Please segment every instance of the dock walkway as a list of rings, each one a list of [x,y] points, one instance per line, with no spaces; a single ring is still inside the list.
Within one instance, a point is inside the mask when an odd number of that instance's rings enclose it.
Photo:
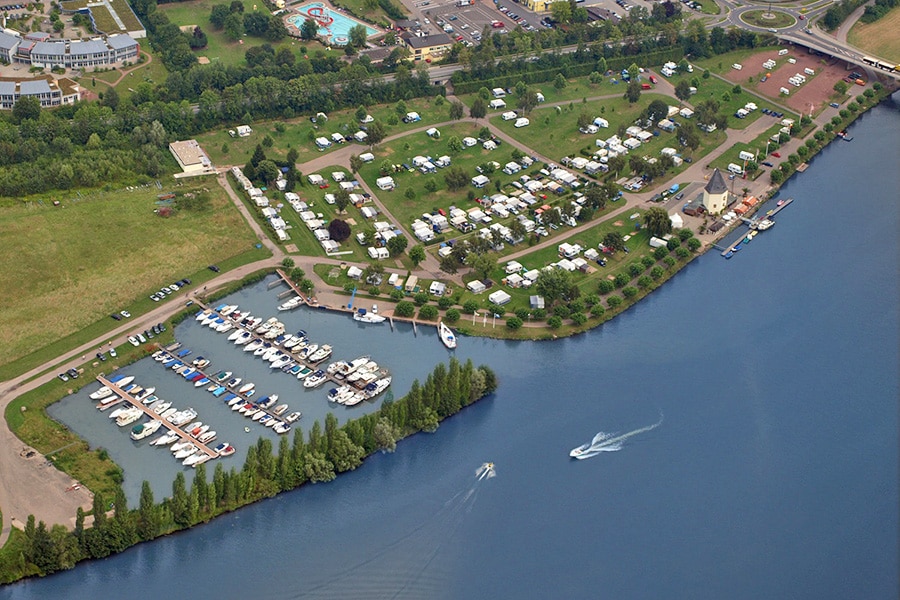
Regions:
[[[96,378],[101,384],[110,388],[116,394],[136,407],[140,409],[153,420],[160,421],[162,425],[171,431],[177,433],[182,441],[186,441],[192,443],[202,452],[208,455],[212,459],[216,458],[218,454],[206,445],[201,443],[186,432],[155,413],[152,409],[136,399],[114,383],[105,378],[102,374]]]

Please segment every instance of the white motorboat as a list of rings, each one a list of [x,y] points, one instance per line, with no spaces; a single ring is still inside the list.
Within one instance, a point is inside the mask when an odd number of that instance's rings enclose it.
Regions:
[[[188,408],[178,413],[171,415],[168,419],[174,426],[179,427],[189,422],[197,416],[196,410],[192,408]]]
[[[184,432],[190,434],[193,429],[198,428],[203,425],[201,421],[196,421],[192,423],[191,424],[184,427]]]
[[[302,417],[302,413],[300,411],[296,411],[291,413],[284,419],[288,423],[293,423],[300,419]]]
[[[259,425],[269,426],[273,426],[275,419],[271,415],[263,413],[263,414],[258,421]],[[254,416],[254,420],[256,420],[255,418]]]
[[[160,414],[161,418],[168,420],[169,418],[170,417],[178,412],[177,408],[172,407],[167,409],[163,412]]]
[[[346,406],[354,406],[358,404],[364,400],[365,396],[360,392],[354,392],[348,397],[344,400],[343,404]]]
[[[332,402],[341,403],[341,401],[346,394],[353,393],[353,390],[350,386],[344,385],[337,388],[332,388],[328,393],[328,400]]]
[[[245,333],[248,333],[243,330],[239,328],[238,328],[228,335],[227,340],[233,342],[235,341]]]
[[[251,419],[254,421],[259,421],[262,417],[267,416],[268,416],[265,412],[261,410],[257,410],[257,412],[252,415]]]
[[[197,438],[200,443],[206,444],[214,440],[217,436],[217,432],[214,430],[210,431],[207,431],[199,436]]]
[[[270,369],[279,369],[283,367],[292,361],[291,357],[287,355],[282,355],[270,364]]]
[[[377,305],[374,304],[370,312],[363,308],[359,308],[353,315],[353,319],[359,322],[366,323],[383,323],[387,318],[377,313]]]
[[[457,340],[455,335],[450,328],[441,321],[439,324],[439,334],[442,342],[448,349],[452,349],[456,348],[457,344]]]
[[[157,388],[155,386],[151,386],[151,387],[143,389],[140,393],[134,394],[133,395],[136,400],[142,400],[153,394]]]
[[[310,362],[316,363],[324,360],[330,357],[332,353],[332,347],[327,344],[323,344],[314,352],[310,354],[307,360]]]
[[[262,342],[260,346],[252,354],[257,357],[265,355],[268,352],[273,348],[270,342]]]
[[[121,427],[129,425],[140,419],[144,412],[136,407],[132,407],[121,414],[116,419],[116,424]]]
[[[303,367],[296,375],[296,376],[298,380],[302,380],[308,376],[313,373],[313,369],[312,369],[308,367]]]
[[[128,406],[123,406],[113,410],[108,416],[109,419],[116,419],[123,413],[129,410],[131,408]]]
[[[196,466],[199,462],[205,458],[208,459],[208,455],[203,452],[196,451],[184,459],[182,463],[185,466]]]
[[[254,352],[258,349],[263,346],[263,340],[256,339],[244,345],[243,352]]]
[[[386,390],[390,385],[392,381],[392,377],[387,376],[367,385],[363,393],[367,399],[374,398]]]
[[[228,305],[218,312],[221,316],[226,317],[230,315],[235,311],[237,310],[238,306],[239,305]]]
[[[279,416],[286,412],[289,408],[288,404],[281,404],[272,410],[272,412],[275,416]]]
[[[156,414],[163,414],[166,410],[170,409],[172,405],[172,401],[166,401],[158,404],[153,409]]]
[[[235,396],[235,397],[231,399],[228,403],[229,408],[230,407],[234,407],[240,403],[245,402],[243,398],[239,396]]]
[[[176,441],[179,437],[177,433],[173,431],[167,431],[167,432],[150,442],[150,445],[161,446],[170,444]]]
[[[162,425],[160,421],[154,419],[146,423],[135,425],[131,431],[131,438],[136,441],[148,437],[157,431]]]
[[[230,322],[226,321],[223,323],[218,325],[214,328],[216,332],[222,333],[226,333],[234,328],[234,324]]]
[[[204,320],[209,317],[210,314],[213,314],[211,309],[205,309],[205,310],[198,312],[198,313],[195,317],[195,321],[200,321]]]
[[[313,388],[318,386],[322,384],[326,379],[326,374],[324,370],[319,370],[305,378],[303,384],[305,388]]]
[[[277,347],[273,345],[266,350],[261,356],[263,360],[268,362],[276,358],[281,355],[281,350]]]
[[[231,445],[226,443],[224,448],[216,451],[219,456],[225,457],[229,456],[235,453],[235,448]]]
[[[249,344],[253,339],[253,335],[249,332],[245,331],[239,335],[234,342],[234,344],[240,346]]]
[[[170,450],[175,453],[193,444],[189,441],[181,441],[171,445]]]
[[[120,378],[122,379],[110,379],[110,382],[114,384],[117,387],[122,388],[130,384],[134,381],[135,377],[130,375]]]
[[[303,298],[299,296],[295,296],[283,303],[278,306],[278,311],[288,311],[298,307],[303,304]]]
[[[203,435],[209,431],[210,425],[206,424],[192,430],[190,433],[191,436],[199,439]]]
[[[274,431],[279,434],[286,434],[291,430],[291,426],[283,422],[277,422],[273,427]]]
[[[185,458],[198,451],[197,446],[191,443],[189,443],[184,447],[175,452],[175,458],[183,460]]]
[[[306,359],[318,350],[318,344],[312,343],[305,346],[297,355],[302,359]]]
[[[242,381],[243,380],[239,377],[235,377],[235,378],[230,379],[225,385],[230,388],[234,388],[238,386]]]
[[[112,389],[106,386],[104,386],[89,395],[89,398],[93,400],[100,400],[109,396],[114,393]]]
[[[149,406],[159,400],[158,396],[154,394],[150,394],[150,395],[144,398],[143,398],[141,402],[146,406]]]
[[[251,390],[255,387],[255,383],[249,382],[239,388],[238,393],[240,394],[244,394],[247,392]]]

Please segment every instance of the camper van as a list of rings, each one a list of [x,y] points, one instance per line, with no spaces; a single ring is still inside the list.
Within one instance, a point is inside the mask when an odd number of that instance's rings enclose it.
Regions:
[[[743,173],[743,169],[741,166],[734,163],[729,163],[727,167],[727,170],[736,175],[742,175]]]

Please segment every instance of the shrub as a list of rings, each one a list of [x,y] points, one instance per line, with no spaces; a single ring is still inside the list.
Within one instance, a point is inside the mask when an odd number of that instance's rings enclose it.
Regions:
[[[691,238],[687,241],[687,245],[690,251],[696,252],[702,245],[700,241],[696,238]]]
[[[655,280],[657,280],[662,276],[664,272],[663,268],[659,266],[654,266],[650,271],[650,277]]]
[[[601,294],[605,294],[611,292],[615,287],[614,283],[607,279],[602,279],[598,284],[598,289]]]
[[[688,258],[690,256],[690,252],[687,248],[681,247],[676,250],[676,255],[679,259],[683,260]]]
[[[671,256],[666,256],[663,262],[670,268],[675,265],[677,261]]]
[[[445,310],[449,309],[453,304],[453,302],[451,298],[443,296],[438,299],[438,305],[440,309]]]
[[[537,308],[532,311],[532,316],[536,319],[542,319],[547,316],[545,315],[547,314],[545,309],[541,308]]]
[[[618,288],[624,287],[631,279],[624,273],[619,273],[615,276],[614,281],[615,287]]]
[[[446,311],[444,319],[448,322],[453,323],[457,322],[460,318],[461,314],[459,310],[454,308],[451,308]]]
[[[558,316],[554,315],[549,318],[547,322],[549,327],[554,328],[552,329],[557,329],[562,326],[562,319]]]
[[[610,308],[614,309],[622,304],[623,300],[620,296],[613,295],[607,299],[607,303]]]
[[[584,324],[587,320],[587,316],[582,312],[577,312],[572,314],[570,318],[575,325],[580,326]]]
[[[667,247],[662,246],[657,248],[653,250],[654,257],[658,260],[662,260],[668,255],[669,251]]]
[[[632,263],[629,267],[628,271],[631,276],[636,277],[642,273],[644,269],[642,265],[638,263]]]
[[[419,318],[427,320],[434,320],[438,315],[438,308],[433,305],[429,304],[421,307],[419,311]]]
[[[564,305],[557,305],[553,311],[554,315],[558,316],[561,318],[568,318],[572,311],[570,310],[568,306]]]
[[[574,300],[567,305],[571,313],[583,312],[584,308],[584,303],[580,300]]]
[[[641,259],[641,263],[645,269],[651,267],[655,262],[655,261],[652,257],[648,256],[643,256]]]
[[[421,306],[428,302],[429,296],[427,292],[422,291],[417,293],[412,297],[414,301],[417,306]]]
[[[529,310],[525,308],[520,307],[514,311],[517,317],[524,321],[528,319],[530,315]]]
[[[631,298],[635,297],[638,293],[638,289],[632,286],[628,286],[622,289],[623,295],[627,298]]]
[[[381,291],[378,286],[373,286],[369,288],[368,293],[373,296],[377,296],[380,295]]]
[[[390,298],[396,302],[400,301],[404,298],[404,294],[402,290],[395,288],[390,292]]]
[[[477,311],[479,307],[479,303],[474,300],[468,300],[463,304],[463,309],[466,313],[473,314]]]
[[[415,313],[415,305],[411,302],[404,300],[398,303],[395,309],[395,313],[399,316],[404,317],[412,317]]]
[[[600,299],[599,295],[595,294],[588,294],[584,299],[585,304],[589,306],[593,306],[600,303]]]
[[[515,330],[521,328],[523,324],[523,320],[517,316],[513,316],[506,320],[506,325],[508,329]]]
[[[667,242],[666,248],[671,251],[680,246],[681,240],[677,237],[671,237]]]
[[[600,304],[598,303],[591,307],[591,311],[590,312],[592,316],[598,317],[602,315],[605,311],[604,307]]]
[[[646,275],[642,275],[637,281],[637,286],[642,289],[648,288],[652,283],[652,281],[650,277]]]
[[[690,238],[694,235],[693,231],[689,228],[683,228],[678,230],[677,234],[679,238],[682,242]]]

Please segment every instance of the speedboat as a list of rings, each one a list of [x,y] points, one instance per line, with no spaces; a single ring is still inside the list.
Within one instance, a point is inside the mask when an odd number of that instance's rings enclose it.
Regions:
[[[219,454],[223,451],[229,446],[228,442],[223,442],[219,444],[212,450],[218,454]]]
[[[254,352],[263,345],[263,340],[256,339],[245,345],[243,349],[244,352]]]
[[[239,388],[238,393],[240,394],[244,394],[248,392],[254,388],[255,384],[251,382],[248,382]]]
[[[569,454],[571,458],[579,458],[587,452],[591,448],[592,444],[590,443],[585,443],[578,447],[571,450]]]
[[[151,387],[143,389],[140,393],[133,394],[135,400],[144,400],[155,392],[155,386],[151,386]]]
[[[303,367],[297,374],[296,376],[298,380],[302,380],[306,378],[308,376],[313,373],[313,369],[312,369],[308,367]]]
[[[88,398],[95,400],[100,400],[113,394],[113,390],[107,386],[103,386],[96,391],[90,394]]]
[[[194,387],[201,387],[210,383],[210,382],[209,378],[205,377],[205,376],[195,381],[194,385],[196,386]]]
[[[119,415],[116,419],[116,423],[120,428],[135,422],[144,414],[143,411],[135,407],[132,407]]]
[[[179,437],[177,433],[173,431],[167,431],[167,432],[150,442],[150,445],[160,446],[164,445],[168,445],[176,441]]]
[[[283,355],[270,364],[270,368],[275,369],[279,369],[283,367],[292,361],[291,357],[287,355]]]
[[[211,392],[213,396],[218,398],[227,392],[227,388],[223,385],[219,385],[218,387]]]
[[[243,402],[243,398],[239,396],[235,395],[232,399],[228,401],[227,405],[231,407],[232,407]]]
[[[210,430],[210,425],[206,424],[194,429],[190,433],[191,436],[195,438],[199,438]]]
[[[439,324],[439,334],[442,342],[448,349],[452,349],[456,348],[457,342],[456,338],[451,329],[447,326],[441,321]]]
[[[313,388],[318,386],[322,384],[326,379],[326,375],[325,371],[320,369],[316,371],[307,377],[304,381],[303,385],[307,388]]]
[[[318,350],[318,344],[309,344],[304,347],[298,354],[299,358],[304,359],[304,360],[314,353]]]
[[[258,419],[256,415],[254,415],[253,420],[259,420],[258,423],[265,426],[270,426],[274,419],[271,415],[264,413],[258,413],[259,417]]]
[[[274,395],[264,397],[257,402],[261,408],[266,409],[274,405],[277,401],[279,397],[277,394],[272,394]]]
[[[265,416],[270,416],[262,410],[260,409],[252,415],[252,420],[255,421],[259,421]]]
[[[115,384],[117,387],[122,388],[130,384],[135,380],[135,376],[125,376],[118,379],[114,378],[109,380],[110,382]]]
[[[211,310],[209,309],[199,311],[196,315],[195,318],[196,321],[202,321],[208,318],[210,316],[209,315],[213,314]]]
[[[296,411],[289,414],[284,420],[288,423],[293,423],[298,420],[302,417],[302,413],[300,411]]]
[[[182,463],[185,466],[193,466],[204,457],[207,456],[205,453],[199,452],[199,448],[191,454],[185,458]]]
[[[182,460],[195,453],[198,451],[198,447],[190,442],[188,445],[182,448],[175,452],[175,458]]]
[[[197,416],[197,412],[193,408],[189,408],[181,411],[170,416],[168,419],[174,426],[179,427],[189,422]]]
[[[220,456],[225,457],[229,456],[235,453],[235,448],[229,444],[222,450],[217,452]]]
[[[191,445],[191,441],[181,441],[174,444],[169,449],[174,453],[175,453]]]
[[[270,342],[261,342],[260,346],[253,352],[253,356],[262,356],[266,353],[270,351],[273,347]]]
[[[108,417],[108,418],[112,419],[116,419],[120,415],[125,412],[129,410],[130,407],[127,406],[123,406],[112,411]]]
[[[279,434],[286,434],[291,430],[291,426],[283,422],[277,422],[273,427],[274,431]]]
[[[227,340],[233,342],[243,335],[245,333],[247,333],[243,330],[238,328],[233,331],[227,338]]]
[[[167,410],[171,408],[172,402],[166,401],[156,405],[154,408],[154,412],[157,414],[162,414]]]
[[[294,297],[279,305],[278,308],[279,311],[286,311],[291,310],[300,306],[303,302],[303,298],[299,296],[294,296]]]
[[[332,353],[332,347],[327,344],[323,344],[319,349],[310,355],[307,360],[310,362],[316,363],[326,359],[330,357]]]
[[[147,423],[135,425],[132,429],[130,434],[132,439],[137,441],[148,437],[157,431],[162,425],[160,421],[154,419]]]
[[[219,311],[219,314],[224,317],[231,315],[233,312],[237,310],[238,306],[239,305],[230,305],[223,308]]]
[[[251,332],[245,331],[235,339],[234,344],[239,346],[248,344],[253,338]]]
[[[237,386],[241,383],[242,379],[240,377],[236,377],[231,379],[226,383],[226,387],[233,388]]]
[[[373,398],[385,391],[390,385],[392,381],[392,377],[388,376],[367,385],[364,391],[365,397],[369,399]]]
[[[364,308],[359,308],[353,315],[353,319],[359,322],[366,323],[383,323],[387,318],[377,313],[377,305],[373,305],[372,311],[368,311]]]
[[[272,410],[272,412],[275,416],[279,416],[286,412],[289,407],[288,404],[281,404]]]
[[[160,416],[168,421],[169,417],[170,417],[178,412],[177,408],[172,407],[167,409],[163,412],[162,412]]]
[[[153,394],[150,395],[142,399],[142,404],[146,405],[144,406],[149,406],[156,402],[159,398],[157,395]]]
[[[214,440],[217,436],[217,432],[213,430],[214,431],[207,431],[198,436],[198,441],[201,443],[206,444]]]

